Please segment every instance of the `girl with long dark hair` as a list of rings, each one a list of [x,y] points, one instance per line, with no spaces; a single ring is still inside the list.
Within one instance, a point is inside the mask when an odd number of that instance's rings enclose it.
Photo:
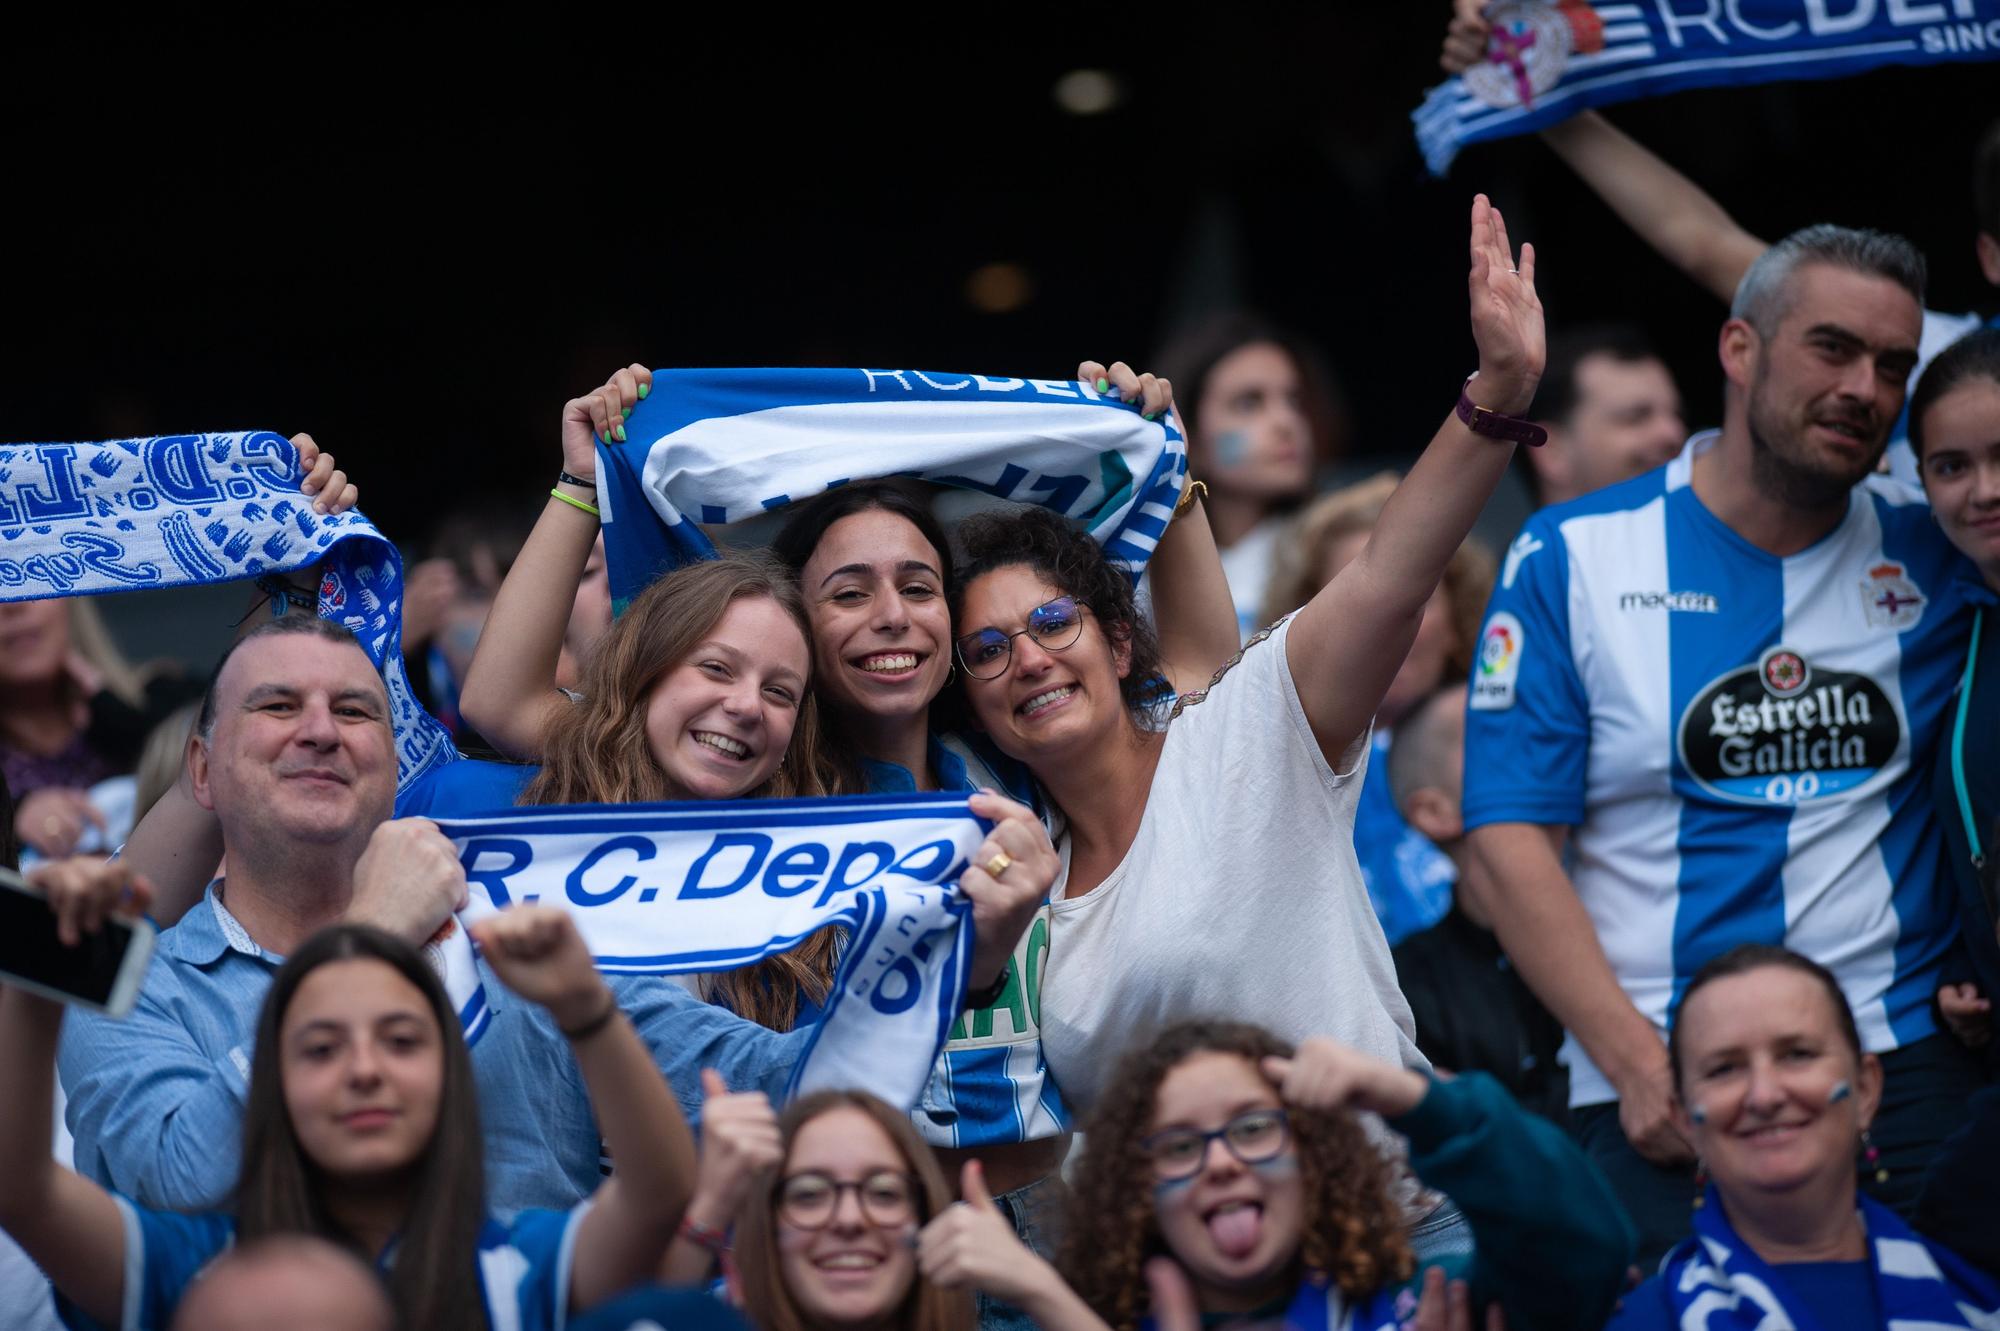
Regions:
[[[51,1069],[63,1009],[15,987],[0,993],[0,1062],[15,1076],[0,1104],[0,1223],[36,1261],[76,1312],[105,1325],[162,1329],[206,1263],[236,1240],[299,1232],[327,1239],[368,1260],[382,1275],[403,1326],[428,1328],[550,1327],[651,1275],[679,1222],[693,1173],[692,1135],[644,1047],[622,1015],[567,916],[547,907],[516,907],[472,927],[484,955],[511,989],[548,1009],[579,1061],[601,1129],[618,1154],[618,1175],[569,1212],[527,1211],[504,1226],[485,1211],[479,1113],[468,1054],[444,987],[416,950],[380,930],[342,924],[317,933],[280,967],[263,1008],[248,1076],[241,1173],[232,1214],[186,1215],[141,1209],[50,1160]],[[151,894],[123,868],[67,862],[40,878],[66,945],[98,927],[111,910],[142,912]]]

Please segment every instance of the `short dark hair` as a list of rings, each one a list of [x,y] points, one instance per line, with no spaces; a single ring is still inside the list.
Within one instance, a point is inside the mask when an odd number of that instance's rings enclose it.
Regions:
[[[1978,230],[2000,242],[2000,121],[1995,121],[1984,133],[1975,152],[1973,180],[1973,195],[1976,225]]]
[[[1984,328],[1973,332],[1950,344],[1928,363],[1909,399],[1908,418],[1908,436],[1917,460],[1922,461],[1926,447],[1924,416],[1938,401],[1965,382],[1981,378],[2000,383],[2000,328]]]
[[[245,644],[259,639],[280,636],[303,635],[364,650],[355,635],[342,625],[304,612],[291,612],[262,623],[233,641],[217,664],[209,680],[193,732],[205,741],[212,737],[217,712],[219,682],[226,664]]]
[[[1131,653],[1131,668],[1119,684],[1126,707],[1143,726],[1160,700],[1161,653],[1155,631],[1137,607],[1134,584],[1124,571],[1110,563],[1095,539],[1047,510],[1028,507],[1017,512],[976,514],[959,524],[958,535],[965,554],[960,583],[952,596],[954,631],[962,628],[965,591],[975,580],[1001,568],[1025,566],[1064,593],[1085,603],[1114,643],[1125,645]]]
[[[1578,369],[1590,357],[1603,356],[1626,365],[1660,358],[1653,344],[1642,330],[1630,324],[1608,323],[1579,326],[1562,331],[1550,339],[1545,369],[1533,402],[1532,413],[1536,419],[1565,425],[1579,403]]]
[[[1681,1018],[1694,994],[1715,981],[1765,968],[1788,969],[1812,978],[1825,991],[1842,1037],[1858,1061],[1863,1051],[1856,1020],[1837,979],[1825,967],[1790,949],[1770,944],[1748,943],[1735,946],[1701,966],[1676,1002],[1669,1028],[1669,1056],[1675,1087],[1678,1092],[1683,1082],[1681,1055]]]
[[[1763,338],[1771,337],[1793,303],[1792,278],[1797,269],[1808,264],[1824,264],[1886,279],[1904,288],[1921,308],[1925,298],[1927,264],[1921,251],[1903,236],[1872,229],[1857,229],[1823,223],[1797,230],[1769,247],[1750,266],[1739,283],[1731,306],[1730,317],[1748,322]]]

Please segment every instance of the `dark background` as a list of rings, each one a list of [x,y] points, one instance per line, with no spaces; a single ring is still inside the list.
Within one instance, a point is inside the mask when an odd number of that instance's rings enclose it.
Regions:
[[[1464,213],[1473,191],[1488,190],[1541,253],[1540,287],[1552,324],[1628,316],[1651,328],[1682,380],[1691,424],[1717,419],[1716,303],[1645,249],[1533,138],[1470,148],[1443,182],[1424,173],[1407,116],[1434,81],[1444,5],[1397,2],[1102,17],[1071,9],[953,16],[819,10],[806,27],[781,10],[705,11],[737,31],[694,25],[687,10],[595,22],[515,18],[496,8],[377,19],[333,9],[13,19],[0,48],[0,136],[11,190],[0,298],[0,440],[86,439],[211,429],[309,430],[350,469],[378,526],[415,551],[445,509],[497,497],[530,509],[555,470],[560,405],[622,364],[871,364],[1066,377],[1078,358],[1148,358],[1176,322],[1217,305],[1249,303],[1299,327],[1326,348],[1353,401],[1352,462],[1394,461],[1427,438],[1474,359],[1464,317]],[[1690,93],[1614,109],[1612,118],[1702,183],[1758,235],[1825,219],[1904,230],[1930,253],[1934,308],[1993,307],[1973,261],[1969,158],[1978,133],[2000,113],[2000,64],[1880,72],[1843,82]],[[1051,88],[1072,68],[1109,70],[1125,90],[1115,111],[1083,118],[1059,110]],[[993,262],[1019,266],[1030,296],[1010,313],[981,313],[967,300],[968,277]]]

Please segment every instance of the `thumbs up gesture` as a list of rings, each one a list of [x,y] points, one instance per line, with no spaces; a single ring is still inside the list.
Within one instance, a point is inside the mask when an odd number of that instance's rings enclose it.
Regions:
[[[1006,1215],[994,1202],[986,1186],[980,1164],[975,1160],[964,1163],[961,1180],[961,1201],[947,1208],[923,1229],[918,1239],[918,1266],[925,1279],[947,1288],[969,1288],[1018,1305],[1027,1305],[1050,1281],[1061,1284],[1053,1269],[1023,1245]]]
[[[725,1229],[731,1224],[758,1177],[782,1163],[783,1153],[777,1117],[766,1095],[761,1092],[730,1092],[720,1072],[704,1068],[701,1077],[704,1098],[700,1122],[700,1156],[695,1189],[687,1215],[694,1223],[714,1229]]]

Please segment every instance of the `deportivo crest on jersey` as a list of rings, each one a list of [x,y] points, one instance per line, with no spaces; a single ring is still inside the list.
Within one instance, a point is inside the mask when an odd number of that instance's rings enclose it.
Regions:
[[[1683,713],[1677,742],[1683,767],[1706,791],[1732,801],[1757,805],[1793,805],[1823,798],[1862,784],[1893,760],[1901,739],[1901,722],[1885,691],[1874,680],[1856,673],[1812,668],[1799,653],[1779,646],[1764,653],[1759,662],[1727,672],[1704,688]]]
[[[1903,565],[1892,562],[1884,562],[1869,569],[1867,578],[1860,583],[1864,613],[1871,626],[1902,631],[1916,626],[1922,618],[1928,599],[1914,581],[1909,578]]]

